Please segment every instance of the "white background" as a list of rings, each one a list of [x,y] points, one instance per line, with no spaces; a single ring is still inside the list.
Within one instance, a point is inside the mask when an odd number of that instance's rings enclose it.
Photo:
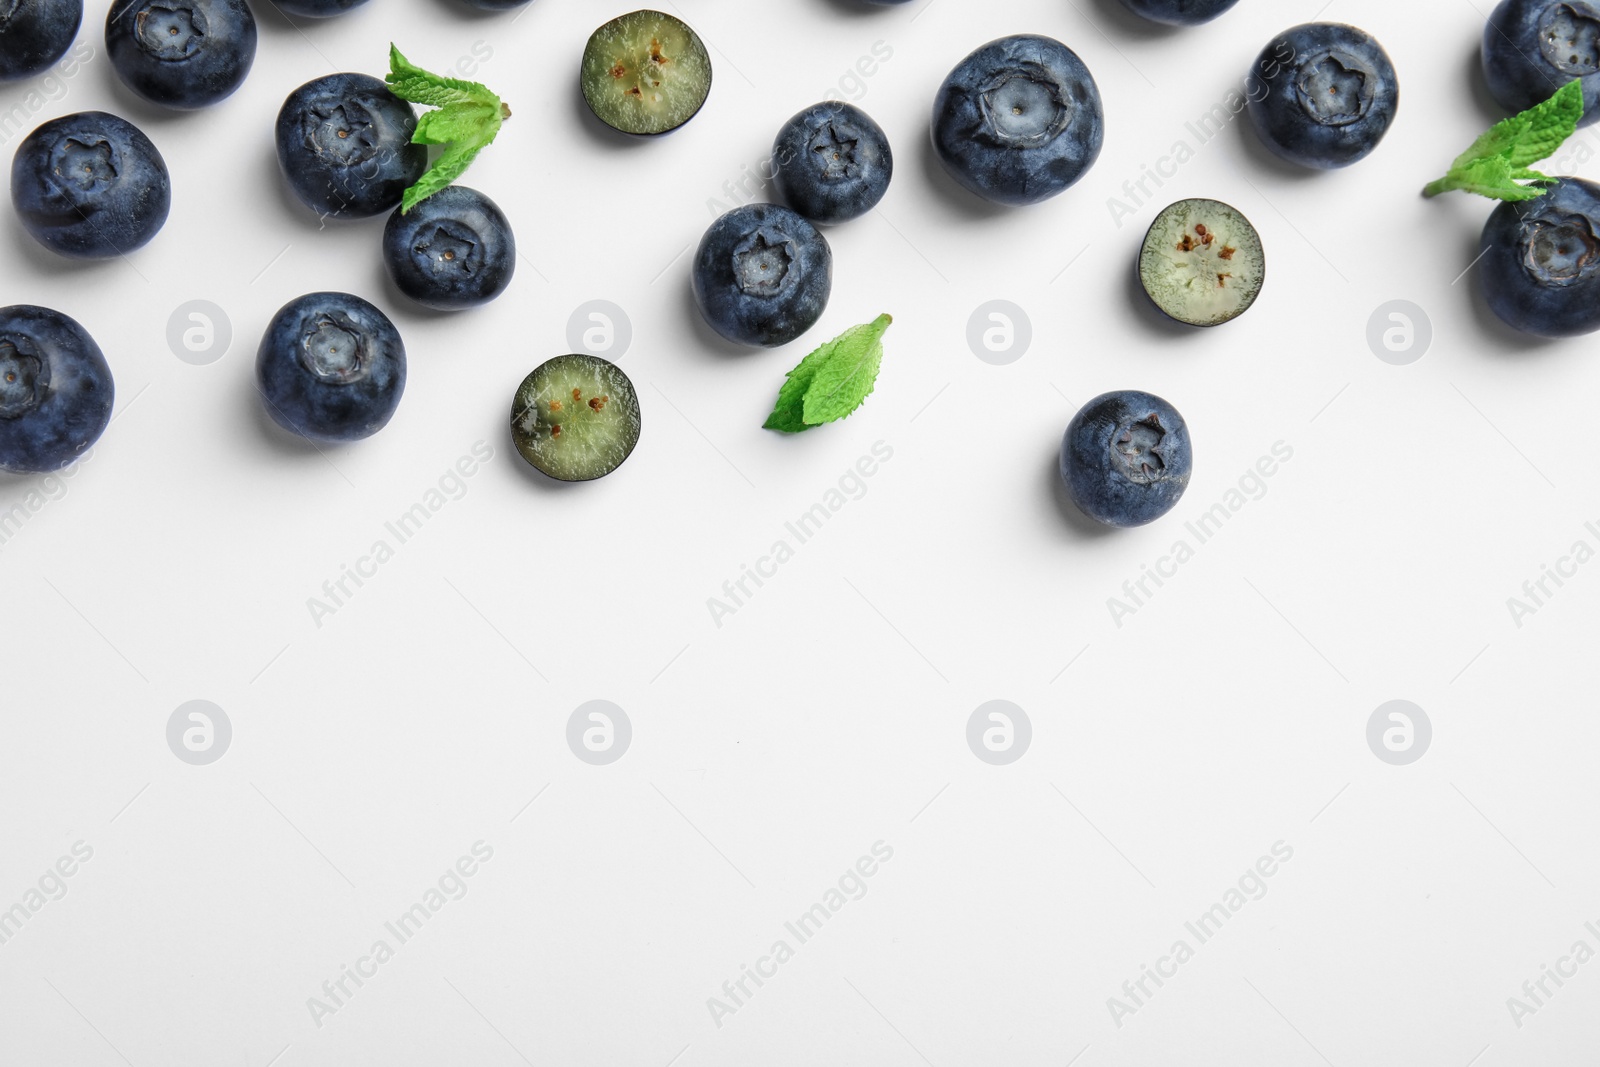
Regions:
[[[658,141],[614,137],[586,115],[575,77],[587,33],[624,7],[539,0],[519,13],[477,16],[445,0],[377,0],[339,20],[292,23],[263,4],[256,69],[233,99],[198,115],[155,114],[114,84],[95,2],[83,29],[96,54],[34,118],[104,107],[140,123],[171,166],[173,215],[154,242],[125,262],[56,261],[0,210],[4,299],[58,307],[98,338],[117,376],[118,415],[91,457],[0,548],[5,641],[0,790],[0,909],[12,905],[78,840],[94,855],[0,952],[0,1063],[77,1065],[804,1064],[1575,1064],[1593,1059],[1600,962],[1591,962],[1518,1028],[1505,1002],[1600,921],[1593,647],[1600,567],[1584,567],[1518,627],[1506,604],[1599,520],[1588,417],[1600,374],[1590,338],[1543,344],[1508,332],[1480,307],[1471,265],[1488,201],[1416,195],[1497,114],[1475,70],[1485,7],[1463,0],[1250,0],[1200,29],[1157,32],[1105,0],[928,0],[881,10],[842,0],[680,0],[717,65],[712,97],[692,124]],[[382,278],[379,220],[323,227],[282,188],[270,138],[277,106],[297,84],[337,69],[383,73],[390,39],[426,68],[492,49],[476,72],[516,113],[466,179],[505,207],[524,253],[511,291],[487,309],[444,317],[406,306]],[[689,249],[787,116],[830,93],[855,97],[890,133],[898,171],[878,212],[827,232],[836,258],[832,301],[817,328],[783,351],[732,351],[699,323],[689,293]],[[1105,96],[1106,150],[1080,185],[1042,206],[992,209],[957,189],[930,158],[926,120],[942,76],[979,43],[1015,31],[1053,34],[1083,55]],[[1399,120],[1371,158],[1341,173],[1296,173],[1267,157],[1243,117],[1203,146],[1184,126],[1227,98],[1274,32],[1318,16],[1361,24],[1387,45],[1403,86]],[[323,287],[365,295],[394,317],[410,353],[410,385],[391,426],[369,441],[319,454],[266,425],[253,392],[254,346],[279,305]],[[522,464],[504,428],[514,386],[567,343],[568,316],[594,298],[625,308],[645,428],[634,457],[602,482],[557,487]],[[1156,391],[1187,416],[1197,452],[1193,484],[1173,515],[1139,531],[1091,532],[1056,489],[1055,449],[1076,406],[1113,387]],[[1255,220],[1270,258],[1264,295],[1242,320],[1205,333],[1157,322],[1129,283],[1139,238],[1160,205],[1196,194],[1231,201]],[[895,316],[878,391],[850,420],[788,439],[759,429],[785,372],[816,344],[885,310]],[[1280,840],[1295,854],[1225,928],[1119,1028],[1106,1005]],[[307,1004],[480,839],[494,858],[336,1013],[315,1023]],[[894,850],[867,887],[718,1027],[707,1005],[880,839]],[[480,440],[495,458],[319,627],[307,605]],[[1294,455],[1139,611],[1115,624],[1107,604],[1281,440]],[[706,606],[879,441],[894,451],[852,500],[719,627]],[[1389,766],[1367,747],[1367,719],[1389,699],[1414,700],[1433,721],[1433,747],[1412,766]],[[611,766],[588,766],[567,747],[567,718],[589,699],[614,700],[632,720],[632,747]],[[990,767],[967,748],[967,718],[991,698],[1025,708],[1034,740],[1019,762]],[[193,698],[224,708],[234,737],[220,762],[190,767],[166,746],[167,718]],[[220,361],[194,367],[168,349],[168,316],[194,298],[223,307],[235,336]],[[1396,298],[1424,308],[1434,340],[1419,363],[1393,367],[1368,348],[1368,317]],[[1010,366],[980,362],[965,339],[969,315],[993,298],[1025,309],[1032,345]],[[1107,204],[1182,138],[1196,153],[1119,228]],[[1591,132],[1563,169],[1600,177]],[[0,508],[27,501],[39,479],[4,478]]]

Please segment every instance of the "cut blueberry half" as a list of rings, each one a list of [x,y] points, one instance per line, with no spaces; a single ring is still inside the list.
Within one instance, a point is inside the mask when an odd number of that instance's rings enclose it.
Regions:
[[[682,20],[662,12],[646,9],[622,15],[604,24],[590,36],[583,57],[579,83],[588,106],[601,121],[622,132],[637,135],[663,134],[684,124],[698,112],[709,94],[712,80],[711,60],[699,36]]]
[[[629,457],[640,436],[641,416],[637,394],[628,376],[613,363],[587,354],[568,354],[549,359],[526,377],[515,392],[510,423],[513,442],[526,461],[549,477],[564,481],[589,481],[611,473]]]
[[[1165,208],[1155,219],[1145,237],[1138,264],[1140,282],[1154,304],[1170,318],[1194,326],[1215,326],[1238,317],[1253,304],[1263,284],[1265,271],[1264,253],[1257,231],[1245,216],[1229,205],[1207,198],[1181,200]]]

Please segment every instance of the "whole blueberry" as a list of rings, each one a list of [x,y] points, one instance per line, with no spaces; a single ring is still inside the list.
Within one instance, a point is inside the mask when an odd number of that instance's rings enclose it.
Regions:
[[[92,111],[67,115],[42,124],[25,138],[14,156],[11,177],[12,200],[21,223],[35,239],[60,255],[76,258],[107,258],[132,252],[150,241],[164,224],[170,208],[171,192],[167,168],[155,146],[137,127],[121,118],[104,112]]]
[[[1501,203],[1491,215],[1482,234],[1479,270],[1482,290],[1490,308],[1511,327],[1533,334],[1552,337],[1579,335],[1600,329],[1600,184],[1565,176],[1543,196],[1531,201]]]
[[[83,0],[0,0],[0,80],[8,81],[31,76],[47,69],[64,55],[76,37],[83,15]]]
[[[1171,25],[1195,25],[1210,21],[1235,5],[1239,0],[1121,0],[1126,8],[1147,19]]]
[[[275,6],[288,14],[311,18],[327,18],[340,15],[367,2],[367,0],[273,0]]]
[[[513,275],[516,258],[515,239],[508,220],[493,200],[476,190],[454,184],[416,203],[408,213],[396,208],[386,224],[383,239],[383,258],[390,277],[405,295],[426,306],[439,309],[467,308],[487,303],[506,289]]]
[[[806,332],[820,317],[831,293],[832,255],[827,241],[809,221],[786,207],[760,203],[733,209],[716,220],[700,241],[693,267],[693,289],[699,309],[709,325],[723,337],[742,345],[771,347],[785,344]]]
[[[213,104],[232,94],[244,80],[252,66],[257,40],[256,23],[246,0],[115,0],[108,13],[105,30],[108,55],[119,77],[132,90],[151,102],[178,109],[195,109]]]
[[[0,308],[0,469],[16,473],[43,473],[69,465],[95,443],[109,422],[114,398],[113,375],[99,347],[78,322],[56,311],[28,304]]]
[[[411,105],[392,94],[380,79],[357,73],[340,73],[317,78],[292,91],[283,105],[276,120],[276,147],[282,171],[299,200],[320,214],[337,218],[363,218],[386,212],[400,203],[404,189],[416,182],[427,167],[426,146],[410,143],[417,124]]]
[[[1192,468],[1192,451],[1188,430],[1181,416],[1167,401],[1141,391],[1115,391],[1094,398],[1078,412],[1065,432],[1060,457],[1060,473],[1070,497],[1085,514],[1107,526],[1130,527],[1145,525],[1173,509],[1187,488]]]
[[[993,40],[967,56],[948,76],[935,97],[932,126],[933,143],[938,158],[957,181],[975,194],[1000,203],[1019,205],[1037,203],[1061,193],[1079,179],[1098,158],[1105,129],[1101,101],[1094,78],[1076,54],[1060,42],[1044,36],[1020,35]]]
[[[386,426],[401,399],[406,379],[406,356],[400,335],[390,320],[371,303],[345,292],[313,292],[289,302],[276,314],[263,337],[257,355],[257,381],[267,413],[284,429],[314,441],[338,443],[368,437]]]
[[[892,175],[893,163],[889,142],[882,128],[857,106],[845,102],[826,101],[807,108],[791,118],[779,131],[773,147],[774,182],[779,193],[794,210],[812,221],[825,224],[843,222],[861,216],[877,204],[887,190]]]
[[[1335,23],[1311,23],[1293,27],[1270,42],[1258,57],[1256,68],[1248,82],[1248,111],[1263,142],[1278,156],[1302,166],[1323,169],[1344,167],[1360,160],[1376,148],[1396,116],[1399,91],[1395,70],[1386,52],[1372,36],[1356,27]]]
[[[1482,65],[1490,93],[1507,111],[1520,112],[1551,97],[1557,90],[1574,79],[1582,80],[1585,110],[1579,125],[1587,125],[1600,119],[1600,7],[1584,0],[1502,0],[1487,21],[1482,44]]]

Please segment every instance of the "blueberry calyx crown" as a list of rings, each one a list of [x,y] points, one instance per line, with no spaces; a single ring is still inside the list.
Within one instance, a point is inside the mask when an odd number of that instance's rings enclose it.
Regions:
[[[1541,18],[1539,30],[1539,46],[1546,60],[1563,73],[1582,78],[1600,70],[1600,13],[1587,3],[1562,3],[1550,6]]]
[[[478,267],[478,234],[465,227],[441,223],[419,234],[412,248],[415,257],[424,270],[435,276],[462,274],[472,276]]]
[[[1164,478],[1166,462],[1162,454],[1163,444],[1167,433],[1156,413],[1150,413],[1143,418],[1122,424],[1112,436],[1111,455],[1114,466],[1125,477],[1139,485],[1150,485]]]
[[[1523,224],[1520,239],[1524,267],[1537,282],[1548,286],[1565,286],[1591,274],[1600,263],[1600,240],[1592,220],[1581,214],[1552,211],[1532,217]]]
[[[141,48],[159,60],[174,61],[186,59],[200,50],[208,29],[205,15],[196,8],[185,4],[154,0],[140,10],[134,19],[134,35]]]
[[[306,146],[317,156],[335,165],[349,166],[365,162],[377,153],[377,140],[373,133],[370,112],[354,101],[324,100],[313,104],[307,109],[304,134]]]
[[[300,356],[303,366],[321,381],[335,385],[344,385],[358,381],[366,376],[371,363],[368,340],[365,331],[342,312],[328,311],[316,314],[309,322],[302,341]]]
[[[1315,123],[1327,126],[1343,126],[1359,121],[1370,109],[1378,80],[1376,71],[1361,58],[1341,49],[1330,49],[1313,56],[1301,65],[1294,85],[1302,108]]]
[[[1075,108],[1065,86],[1040,64],[1025,62],[999,71],[978,90],[978,100],[985,133],[999,145],[1012,148],[1032,148],[1048,144],[1066,129],[1074,116]]]
[[[797,249],[794,241],[788,234],[774,226],[764,226],[747,235],[735,248],[733,254],[733,272],[736,283],[742,292],[753,297],[771,298],[780,294],[792,285],[793,266],[797,258]]]
[[[27,338],[13,336],[0,337],[0,418],[16,418],[36,408],[44,398],[50,381],[50,366],[48,361],[40,358]]]
[[[67,136],[57,143],[52,153],[51,173],[65,190],[87,193],[98,186],[112,184],[118,176],[116,151],[105,137],[85,133]]]
[[[843,181],[854,177],[859,169],[857,148],[861,135],[854,127],[836,120],[828,120],[815,127],[808,144],[815,160],[820,163],[819,176],[824,181]]]

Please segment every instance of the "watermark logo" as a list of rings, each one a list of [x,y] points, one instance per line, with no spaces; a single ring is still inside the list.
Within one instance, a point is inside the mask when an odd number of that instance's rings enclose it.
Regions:
[[[1020,760],[1030,747],[1032,738],[1031,720],[1020,706],[1006,700],[993,700],[980,705],[971,715],[967,724],[967,741],[974,755],[983,762],[996,766],[1005,766]]]
[[[1383,362],[1398,366],[1413,364],[1425,355],[1431,345],[1433,331],[1430,318],[1420,306],[1407,300],[1392,300],[1375,309],[1368,321],[1366,331],[1367,342],[1374,355]]]
[[[574,310],[568,321],[566,335],[570,353],[585,353],[615,362],[627,352],[632,338],[631,320],[625,311],[615,303],[599,299],[586,302]]]
[[[621,759],[631,745],[632,733],[631,721],[625,711],[615,703],[599,699],[586,702],[574,710],[567,723],[567,742],[573,753],[583,762],[597,766],[609,765]]]
[[[1433,734],[1431,722],[1425,711],[1414,703],[1403,700],[1391,700],[1379,706],[1369,718],[1366,731],[1368,744],[1375,755],[1384,762],[1396,766],[1405,766],[1419,761],[1430,748]]]
[[[223,357],[231,345],[232,329],[230,320],[221,307],[207,300],[189,300],[175,309],[167,321],[166,335],[169,348],[177,358],[188,364],[199,366],[212,364]]]
[[[165,735],[170,749],[183,762],[196,766],[210,765],[223,757],[230,747],[233,733],[230,719],[222,708],[210,701],[194,700],[179,706],[168,719]]]
[[[1031,344],[1032,334],[1031,322],[1026,312],[1016,304],[1005,300],[991,300],[976,308],[968,320],[966,334],[969,347],[977,358],[990,365],[1008,365],[1022,358]]]

